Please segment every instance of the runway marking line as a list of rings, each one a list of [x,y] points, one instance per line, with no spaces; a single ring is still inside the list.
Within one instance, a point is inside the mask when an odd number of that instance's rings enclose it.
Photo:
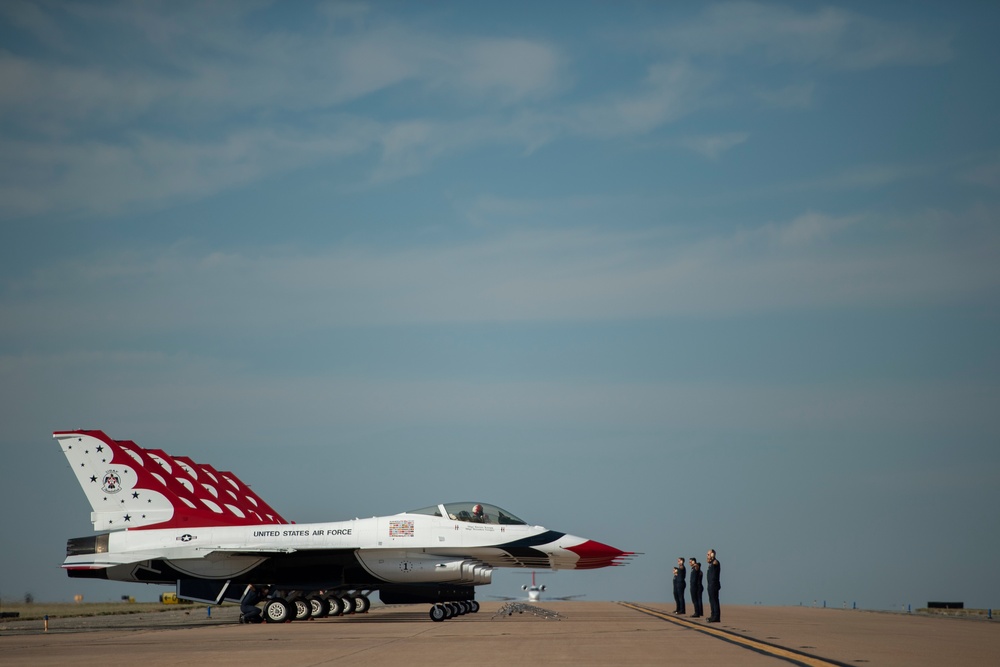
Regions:
[[[783,659],[797,665],[808,667],[851,667],[845,663],[819,657],[781,646],[743,636],[729,631],[707,626],[657,610],[644,607],[626,602],[618,602],[623,606],[676,624],[697,631],[760,653]]]

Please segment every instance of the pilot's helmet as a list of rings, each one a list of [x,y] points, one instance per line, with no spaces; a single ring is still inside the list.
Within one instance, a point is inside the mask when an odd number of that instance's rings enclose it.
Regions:
[[[473,509],[473,514],[474,514],[478,515],[483,513],[483,508],[481,504],[476,504]]]

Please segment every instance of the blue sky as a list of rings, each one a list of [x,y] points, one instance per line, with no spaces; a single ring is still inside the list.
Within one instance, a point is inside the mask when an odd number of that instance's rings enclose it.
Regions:
[[[4,536],[0,596],[45,599],[155,597],[161,590],[68,580],[59,569],[67,538],[89,533],[88,511],[50,432],[87,427],[235,472],[286,517],[302,523],[386,514],[445,501],[485,499],[530,521],[645,554],[625,569],[549,575],[550,590],[598,599],[667,600],[672,560],[716,548],[723,563],[723,603],[829,604],[891,609],[941,598],[997,606],[1000,365],[1000,170],[998,9],[986,3],[277,3],[4,3],[0,7],[0,442],[5,458],[0,531]],[[485,593],[512,594],[528,575],[509,570]]]

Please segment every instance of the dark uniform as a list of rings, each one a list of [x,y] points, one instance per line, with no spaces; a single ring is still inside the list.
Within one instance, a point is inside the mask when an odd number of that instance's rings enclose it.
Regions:
[[[686,614],[685,601],[686,577],[686,570],[682,561],[676,568],[676,572],[673,579],[673,587],[674,597],[676,605],[676,609],[674,613],[679,614]]]
[[[697,561],[692,567],[690,578],[690,593],[694,611],[693,618],[698,618],[703,616],[703,601],[702,597],[703,591],[703,574]]]
[[[710,613],[709,622],[720,622],[720,611],[719,593],[721,589],[720,577],[721,571],[721,565],[717,558],[708,563],[707,580],[708,594],[710,606]]]
[[[243,597],[240,602],[241,618],[240,623],[261,623],[263,620],[261,611],[256,605],[263,597],[256,587],[251,585]]]

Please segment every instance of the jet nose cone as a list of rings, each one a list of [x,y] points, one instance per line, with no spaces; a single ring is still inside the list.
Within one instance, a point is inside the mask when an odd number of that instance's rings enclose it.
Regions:
[[[623,565],[636,555],[635,552],[627,552],[605,544],[591,540],[587,540],[577,545],[566,547],[567,550],[577,554],[579,558],[574,569],[591,569],[612,566]]]

